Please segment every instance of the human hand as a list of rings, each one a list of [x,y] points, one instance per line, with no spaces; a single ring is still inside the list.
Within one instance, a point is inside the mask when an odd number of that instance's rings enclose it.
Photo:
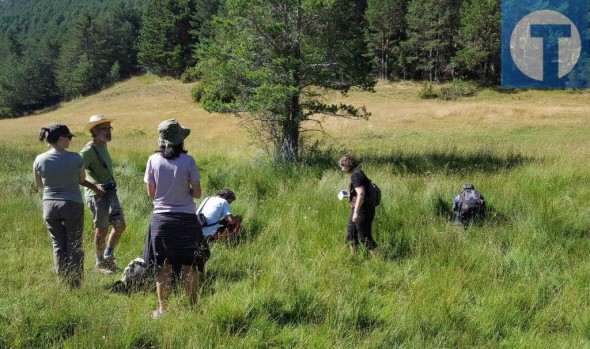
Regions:
[[[358,213],[356,212],[353,213],[352,221],[353,223],[357,223],[358,219]]]
[[[95,192],[97,196],[102,197],[107,194],[107,191],[105,191],[102,184],[98,184],[100,185],[96,185],[96,189],[94,189]]]

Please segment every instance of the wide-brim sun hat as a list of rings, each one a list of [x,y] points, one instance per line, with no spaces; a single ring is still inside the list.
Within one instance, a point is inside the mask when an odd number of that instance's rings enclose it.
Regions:
[[[190,134],[191,130],[187,128],[182,127],[175,119],[171,119],[163,121],[159,124],[158,129],[159,138],[158,139],[158,144],[161,146],[168,147],[178,145],[182,143],[186,137]]]
[[[104,115],[100,114],[96,115],[94,115],[90,117],[89,121],[86,125],[84,129],[84,133],[87,135],[92,136],[92,134],[91,130],[96,126],[105,123],[110,123],[116,120],[114,119],[107,119]]]

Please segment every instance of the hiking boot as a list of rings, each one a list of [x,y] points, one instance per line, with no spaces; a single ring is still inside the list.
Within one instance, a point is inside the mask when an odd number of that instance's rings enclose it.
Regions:
[[[104,257],[104,261],[107,267],[108,268],[113,272],[121,271],[119,270],[121,269],[117,266],[115,257],[112,255],[110,256],[106,256]]]
[[[106,256],[103,261],[96,262],[95,266],[95,270],[96,269],[101,272],[108,275],[119,270],[115,262],[115,260],[114,256]]]
[[[113,272],[109,267],[105,260],[101,261],[99,261],[95,263],[95,269],[101,273],[109,275],[113,273]]]

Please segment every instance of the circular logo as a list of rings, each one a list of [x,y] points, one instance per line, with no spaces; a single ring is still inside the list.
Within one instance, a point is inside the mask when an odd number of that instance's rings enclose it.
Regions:
[[[575,66],[580,56],[581,50],[581,41],[579,32],[573,22],[566,16],[559,12],[550,10],[540,10],[531,13],[521,19],[517,24],[512,32],[510,40],[510,51],[512,59],[516,66],[528,77],[539,81],[543,81],[544,44],[543,43],[544,37],[531,37],[531,25],[570,25],[571,31],[571,37],[558,37],[558,79],[569,73]]]

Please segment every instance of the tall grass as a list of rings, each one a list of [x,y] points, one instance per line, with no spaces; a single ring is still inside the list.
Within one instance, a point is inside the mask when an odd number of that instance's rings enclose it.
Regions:
[[[342,143],[299,166],[278,166],[243,143],[246,137],[235,127],[235,139],[221,137],[224,145],[216,146],[216,138],[208,139],[207,129],[220,136],[229,119],[198,115],[186,122],[194,129],[187,147],[197,159],[203,175],[203,186],[208,196],[223,187],[232,187],[238,195],[233,211],[245,215],[243,235],[235,242],[212,245],[212,256],[201,279],[199,307],[193,311],[179,289],[171,297],[170,314],[156,322],[148,317],[157,302],[153,289],[126,295],[107,291],[118,276],[106,276],[93,272],[92,232],[88,210],[85,230],[86,274],[82,289],[70,292],[58,283],[52,268],[50,241],[41,217],[41,196],[32,183],[31,166],[35,155],[46,148],[34,140],[34,129],[51,119],[73,124],[77,118],[40,115],[39,126],[28,118],[20,131],[11,120],[0,124],[0,183],[3,189],[0,198],[0,277],[5,289],[0,301],[0,348],[137,348],[268,347],[407,348],[477,347],[502,348],[590,348],[590,302],[587,297],[590,266],[586,253],[590,247],[589,124],[577,114],[587,100],[557,91],[504,94],[487,89],[471,99],[450,103],[413,100],[415,111],[406,105],[420,85],[380,85],[375,95],[351,93],[350,100],[362,100],[378,112],[366,125],[351,121],[327,124]],[[128,226],[116,254],[122,264],[140,255],[151,211],[142,180],[145,162],[155,145],[155,127],[162,117],[146,117],[136,128],[116,127],[111,148]],[[358,256],[350,256],[344,241],[349,207],[335,196],[349,181],[335,165],[342,151],[352,151],[363,160],[363,169],[383,190],[383,205],[378,207],[374,229],[381,257],[373,261],[363,248]],[[465,181],[472,181],[485,196],[491,211],[488,221],[465,230],[451,223],[450,203]],[[174,91],[185,89],[166,81],[139,81],[116,86],[118,93],[162,83]],[[535,109],[547,98],[564,109],[551,120]],[[75,151],[86,141],[81,135],[71,145]],[[62,116],[81,106],[65,106]],[[388,110],[406,110],[403,115],[383,113]],[[521,118],[510,115],[518,107]]]

